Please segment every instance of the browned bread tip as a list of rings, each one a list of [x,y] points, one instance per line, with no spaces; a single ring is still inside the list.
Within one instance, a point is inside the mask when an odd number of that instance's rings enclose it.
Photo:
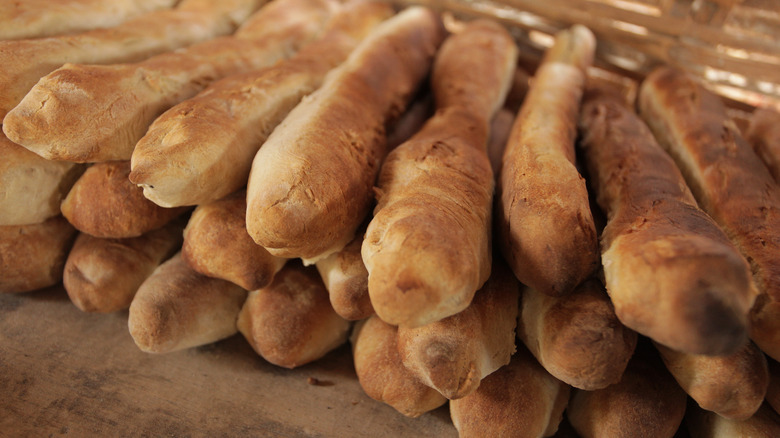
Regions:
[[[355,324],[350,338],[355,370],[359,383],[366,394],[373,399],[385,403],[407,417],[417,417],[443,405],[448,401],[439,392],[422,383],[404,367],[397,349],[397,328],[384,322],[375,315]]]
[[[61,212],[75,228],[84,233],[103,238],[124,238],[137,237],[161,227],[188,211],[188,207],[166,208],[160,207],[145,198],[141,189],[129,181],[130,161],[115,161],[95,164],[88,168],[75,183],[61,204]]]
[[[780,112],[771,109],[763,108],[759,108],[754,111],[749,120],[749,125],[745,136],[757,154],[768,168],[776,182],[780,183]]]
[[[184,231],[184,240],[182,248],[182,257],[190,267],[201,274],[230,281],[250,291],[268,286],[277,272],[283,267],[287,260],[273,256],[253,241],[246,231],[245,221],[246,209],[246,190],[241,190],[223,199],[198,206],[193,212]]]
[[[515,351],[515,329],[518,313],[519,284],[507,266],[497,260],[490,278],[476,294],[470,305],[463,311],[439,321],[415,328],[398,327],[398,350],[404,366],[422,382],[438,391],[450,400],[462,398],[474,392],[485,378],[500,368],[508,364]]]
[[[236,322],[238,315],[247,296],[247,291],[227,281],[203,276],[188,267],[178,253],[157,267],[138,289],[129,307],[128,322],[128,329],[135,343],[142,351],[152,353],[166,353],[209,344],[231,336],[238,332]]]
[[[177,220],[157,230],[152,231],[138,237],[122,239],[111,239],[94,237],[81,232],[68,255],[63,274],[63,285],[73,304],[82,311],[108,313],[127,309],[139,287],[161,263],[181,248],[184,220]]]
[[[569,296],[556,297],[525,287],[522,293],[520,318],[518,324],[517,336],[551,375],[576,388],[587,390],[601,389],[619,382],[628,363],[633,354],[637,341],[637,334],[620,323],[603,285],[594,278],[581,283]]]
[[[238,318],[238,329],[258,354],[271,363],[285,368],[295,368],[318,359],[347,341],[351,324],[339,316],[330,305],[327,292],[322,281],[314,267],[305,267],[298,261],[290,261],[276,275],[272,283],[264,288],[251,291]]]

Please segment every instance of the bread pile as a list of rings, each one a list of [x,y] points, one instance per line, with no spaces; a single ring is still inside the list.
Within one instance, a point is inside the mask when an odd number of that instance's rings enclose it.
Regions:
[[[761,109],[745,134],[727,117],[724,102],[681,71],[662,66],[643,80],[634,103],[616,85],[592,76],[596,38],[578,24],[558,34],[530,78],[518,65],[518,48],[506,28],[486,18],[445,26],[439,14],[418,6],[395,11],[388,3],[365,0],[194,0],[121,3],[69,0],[37,17],[29,3],[0,20],[69,22],[72,26],[39,26],[33,35],[4,28],[0,43],[3,131],[0,148],[0,292],[28,292],[62,282],[73,303],[84,312],[129,311],[128,330],[141,351],[163,353],[206,344],[240,333],[263,359],[287,369],[307,364],[349,341],[359,382],[368,395],[413,418],[447,403],[460,436],[553,436],[564,420],[581,436],[673,436],[682,428],[694,436],[780,436],[780,188],[777,181],[780,144],[777,114]],[[89,4],[95,16],[67,19],[78,5]],[[104,9],[116,21],[92,29]]]

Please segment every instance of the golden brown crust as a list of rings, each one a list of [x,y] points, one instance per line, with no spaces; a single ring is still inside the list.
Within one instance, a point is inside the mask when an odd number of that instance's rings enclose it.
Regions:
[[[247,295],[245,290],[229,282],[204,276],[190,269],[182,259],[179,253],[159,266],[144,282],[139,288],[129,308],[128,325],[129,331],[137,346],[143,351],[151,353],[165,353],[213,343],[237,333],[236,320]]]
[[[5,66],[0,71],[0,119],[18,105],[39,79],[67,63],[102,64],[139,61],[150,56],[223,35],[232,33],[247,16],[260,5],[261,0],[234,0],[214,2],[205,2],[201,0],[184,0],[176,9],[152,11],[111,28],[93,30],[78,34],[55,37],[0,42],[0,63]],[[24,144],[15,128],[5,125],[23,123],[17,118],[13,117],[3,122],[3,128],[8,136],[18,143]],[[53,130],[52,124],[43,122],[42,127]]]
[[[743,347],[747,333],[747,315],[755,297],[755,291],[747,264],[734,246],[714,221],[698,207],[675,164],[658,145],[650,132],[640,119],[617,98],[595,95],[584,102],[580,124],[583,135],[581,143],[599,203],[609,218],[602,235],[602,259],[607,288],[618,316],[625,325],[669,347],[693,354],[731,354]]]
[[[764,355],[752,342],[748,342],[744,347],[734,354],[726,356],[709,356],[681,353],[660,345],[655,344],[667,368],[684,391],[699,404],[701,408],[714,412],[723,417],[739,420],[744,420],[752,416],[763,402],[769,382],[768,366]]]
[[[342,248],[354,237],[354,232],[369,212],[373,201],[372,190],[381,161],[384,157],[386,139],[385,126],[402,112],[428,70],[432,58],[443,36],[443,30],[439,17],[431,11],[420,7],[411,7],[384,22],[355,49],[347,60],[330,74],[323,85],[297,106],[275,130],[255,156],[248,184],[247,228],[255,241],[277,255],[314,261]]]
[[[521,346],[508,364],[485,378],[475,392],[465,397],[450,402],[450,415],[461,438],[494,436],[499,437],[517,436],[532,437],[551,436],[556,432],[569,398],[570,387],[553,377],[542,368],[525,348]]]
[[[581,282],[592,274],[598,265],[598,240],[588,200],[587,188],[575,165],[574,141],[576,134],[576,122],[585,76],[584,68],[592,62],[595,40],[590,31],[580,25],[556,34],[556,43],[547,53],[543,63],[535,73],[534,79],[513,126],[503,157],[503,165],[498,182],[497,230],[501,239],[502,252],[520,281],[536,290],[552,295],[563,295],[569,293]]]
[[[716,221],[743,254],[750,264],[758,289],[776,300],[780,298],[780,195],[780,189],[763,163],[743,138],[736,127],[727,116],[723,101],[686,74],[670,68],[660,68],[648,76],[640,87],[639,104],[640,113],[660,143],[675,160],[700,206]]]
[[[273,130],[302,98],[320,86],[327,72],[343,61],[366,34],[393,11],[388,4],[376,2],[360,2],[342,7],[328,22],[323,37],[305,46],[291,58],[263,69],[229,76],[213,83],[196,96],[173,107],[155,120],[133,150],[131,180],[143,187],[145,196],[159,205],[172,206],[203,204],[223,197],[246,185],[254,155]],[[325,12],[321,8],[307,13],[314,14]],[[297,7],[298,14],[306,13],[302,7]]]
[[[269,286],[250,292],[238,318],[238,328],[256,352],[269,362],[281,367],[294,368],[316,360],[346,342],[351,324],[336,314],[329,302],[327,293],[320,277],[313,267],[303,267],[299,261],[290,261],[282,270],[278,272]]]
[[[363,227],[356,232],[356,237],[341,250],[323,259],[318,260],[315,265],[322,278],[330,297],[330,302],[336,312],[346,320],[361,320],[375,314],[368,291],[368,273],[362,260],[361,249],[365,228]]]
[[[63,285],[73,304],[82,311],[107,313],[127,309],[139,287],[163,261],[181,248],[183,221],[179,220],[159,229],[134,238],[120,239],[107,239],[95,237],[82,233],[78,236],[68,256],[63,273]]]
[[[645,346],[640,346],[626,369],[620,382],[599,390],[591,391],[576,390],[572,395],[567,410],[567,416],[577,433],[583,438],[613,437],[618,438],[648,437],[661,438],[665,437],[672,438],[678,430],[686,411],[686,394],[676,383],[655,353]]]
[[[369,292],[375,311],[386,323],[414,327],[434,322],[463,310],[490,275],[491,259],[491,231],[494,179],[486,151],[491,119],[505,98],[516,63],[517,49],[509,33],[498,24],[486,21],[477,21],[446,40],[438,54],[433,69],[431,82],[438,111],[416,135],[393,150],[382,165],[377,185],[377,203],[363,243],[362,254],[369,273]]]
[[[439,321],[416,328],[398,327],[398,350],[404,366],[422,382],[438,391],[450,400],[459,399],[475,391],[484,378],[509,362],[515,351],[515,329],[518,313],[519,285],[510,270],[501,262],[494,262],[492,275],[485,284],[476,294],[469,307],[459,313]]]
[[[85,31],[93,29],[114,27],[127,20],[144,13],[174,6],[178,0],[115,0],[108,2],[104,0],[62,0],[55,2],[47,0],[27,0],[15,2],[3,2],[0,6],[0,40],[38,38]]]
[[[25,225],[0,226],[0,293],[7,293],[26,292],[54,285],[61,281],[64,266],[67,256],[77,232],[62,216],[55,216],[39,224]]]
[[[686,425],[691,438],[722,438],[745,437],[757,437],[766,438],[780,436],[780,416],[767,404],[763,404],[753,417],[740,421],[723,417],[713,412],[707,411],[696,406],[694,402],[689,402],[688,411],[686,415]]]
[[[89,167],[73,186],[61,205],[62,214],[80,231],[100,238],[124,238],[135,237],[160,228],[186,212],[189,208],[166,208],[160,207],[145,198],[141,189],[130,182],[128,176],[130,169],[130,161],[118,161],[95,164]]]
[[[355,370],[360,384],[366,394],[373,399],[387,404],[408,417],[418,417],[424,413],[442,406],[448,400],[435,390],[423,384],[404,367],[397,349],[397,329],[374,315],[356,324],[350,338],[352,346]]]
[[[0,204],[0,226],[9,225],[22,225],[39,223],[60,214],[60,203],[75,182],[87,167],[74,163],[48,160],[12,142],[0,133]]]
[[[331,0],[287,0],[273,3],[261,9],[246,23],[253,29],[265,29],[252,33],[252,38],[225,36],[198,43],[179,50],[163,53],[135,63],[103,65],[67,64],[42,78],[5,119],[3,129],[11,139],[47,158],[81,162],[94,162],[130,159],[135,145],[158,115],[170,107],[196,94],[213,81],[222,77],[268,66],[291,55],[321,29],[325,13],[332,4]],[[297,7],[300,15],[291,14],[290,10]]]
[[[574,387],[586,390],[596,390],[618,382],[634,352],[637,340],[636,333],[622,325],[615,314],[614,309],[601,283],[592,279],[584,282],[566,297],[554,297],[526,287],[522,293],[520,317],[517,334],[545,369],[557,378]]]
[[[198,206],[192,214],[184,231],[184,242],[182,248],[182,257],[191,268],[204,275],[233,282],[247,290],[254,290],[268,286],[277,272],[283,267],[287,260],[272,256],[263,248],[255,244],[246,231],[245,221],[246,209],[246,192],[242,190],[221,200]]]
[[[776,182],[780,183],[780,113],[770,109],[759,108],[753,112],[750,118],[750,123],[745,136],[757,154],[768,168],[773,177]]]

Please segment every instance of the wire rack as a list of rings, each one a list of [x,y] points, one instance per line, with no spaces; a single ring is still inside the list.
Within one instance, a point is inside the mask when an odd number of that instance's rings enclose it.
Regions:
[[[641,78],[658,65],[665,64],[684,69],[703,79],[706,85],[735,103],[749,108],[770,107],[780,110],[780,0],[467,0],[401,0],[400,5],[422,4],[448,13],[459,19],[491,17],[504,23],[512,29],[527,56],[534,57],[551,44],[554,33],[575,23],[587,25],[598,37],[597,61],[599,66],[632,78]]]

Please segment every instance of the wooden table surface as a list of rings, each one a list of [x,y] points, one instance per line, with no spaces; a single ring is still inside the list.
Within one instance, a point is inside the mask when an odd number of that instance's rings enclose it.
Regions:
[[[23,294],[0,294],[0,436],[153,437],[255,437],[457,437],[446,406],[415,419],[406,418],[390,407],[366,397],[359,385],[353,367],[349,345],[344,345],[321,360],[294,370],[288,370],[271,365],[255,353],[240,334],[211,345],[162,355],[144,353],[136,347],[127,330],[127,312],[111,314],[86,314],[71,304],[61,285],[40,291]],[[318,379],[319,384],[312,384],[310,378]]]

